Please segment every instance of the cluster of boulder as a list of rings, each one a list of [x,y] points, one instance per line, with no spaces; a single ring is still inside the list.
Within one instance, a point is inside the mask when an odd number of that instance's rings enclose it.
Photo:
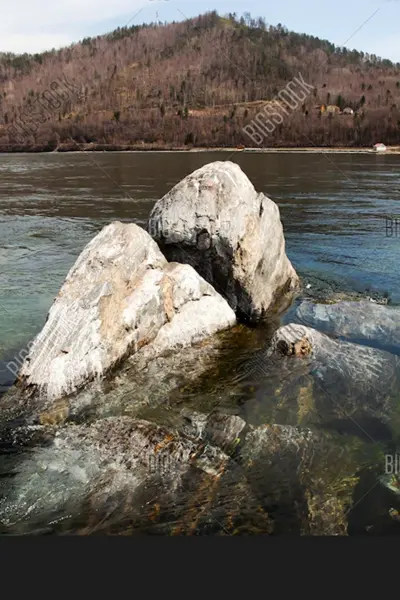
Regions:
[[[82,415],[99,391],[95,384],[117,377],[127,360],[137,368],[137,381],[164,357],[180,357],[181,366],[194,347],[240,322],[253,325],[285,310],[299,287],[299,279],[288,258],[277,204],[256,190],[237,164],[226,161],[205,165],[181,181],[153,207],[146,230],[132,223],[111,222],[87,245],[68,274],[48,314],[46,324],[30,348],[13,388],[3,397],[0,418],[3,439],[15,445],[23,435],[33,443],[46,432],[48,442],[25,461],[0,504],[0,520],[6,527],[63,505],[73,514],[87,496],[97,515],[115,511],[121,494],[128,495],[130,507],[145,506],[157,486],[157,518],[143,512],[135,514],[135,528],[157,520],[162,511],[165,521],[182,523],[175,532],[212,531],[211,522],[224,522],[221,529],[240,532],[243,523],[235,508],[246,502],[248,522],[253,522],[254,532],[273,532],[275,523],[265,506],[296,506],[294,518],[301,533],[346,533],[345,513],[351,501],[351,488],[336,490],[320,477],[328,456],[334,462],[344,451],[323,435],[306,428],[270,424],[254,427],[235,415],[216,413],[210,416],[189,410],[176,427],[165,427],[129,416],[104,417],[86,423]],[[398,375],[398,357],[391,351],[398,341],[399,313],[368,303],[349,303],[346,313],[359,325],[351,328],[339,308],[302,303],[298,307],[292,323],[279,328],[261,355],[262,363],[300,357],[311,362],[317,384],[327,393],[332,382],[345,392],[344,397],[354,396],[353,411],[387,414],[388,388]],[[386,310],[373,320],[386,326],[372,329],[367,312]],[[224,516],[216,497],[221,498],[221,486],[228,490]],[[382,349],[353,342],[381,338]],[[357,469],[350,460],[348,479]],[[373,403],[364,400],[374,388]],[[186,509],[177,516],[176,505]],[[178,491],[182,501],[174,502]]]
[[[45,326],[34,342],[18,376],[19,387],[48,403],[76,391],[92,380],[104,376],[129,356],[145,349],[149,358],[196,343],[235,324],[237,318],[254,323],[286,305],[297,288],[299,280],[285,252],[285,241],[278,208],[274,202],[258,193],[237,164],[226,161],[205,165],[179,183],[155,205],[149,219],[147,231],[134,224],[113,223],[105,227],[85,248],[70,271],[49,312]]]

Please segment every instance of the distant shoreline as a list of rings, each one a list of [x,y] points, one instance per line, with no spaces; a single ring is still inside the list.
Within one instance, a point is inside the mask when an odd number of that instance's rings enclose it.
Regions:
[[[109,148],[102,144],[83,144],[75,149],[70,145],[56,149],[42,148],[21,148],[15,146],[11,148],[0,147],[0,154],[36,154],[91,153],[103,153],[108,152],[131,153],[159,152],[180,153],[222,152],[241,153],[313,153],[317,154],[326,153],[340,153],[363,154],[386,155],[396,155],[400,154],[400,146],[388,146],[386,152],[377,152],[371,148],[361,147],[280,147],[256,148],[245,148],[243,149],[231,147],[200,147],[196,148],[178,147],[153,147],[150,145],[145,147],[122,145],[111,145]]]

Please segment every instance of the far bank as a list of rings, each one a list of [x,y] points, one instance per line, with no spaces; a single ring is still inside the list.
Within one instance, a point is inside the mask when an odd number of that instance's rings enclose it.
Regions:
[[[83,152],[172,152],[195,153],[201,152],[264,153],[332,153],[374,154],[379,155],[392,154],[400,154],[400,146],[387,146],[386,152],[376,152],[373,148],[367,147],[305,147],[301,146],[289,147],[244,148],[240,147],[199,147],[177,146],[166,146],[158,144],[136,144],[132,145],[124,144],[79,144],[74,142],[69,144],[63,144],[56,147],[50,144],[37,145],[0,145],[0,153],[6,154],[11,153],[60,153]]]

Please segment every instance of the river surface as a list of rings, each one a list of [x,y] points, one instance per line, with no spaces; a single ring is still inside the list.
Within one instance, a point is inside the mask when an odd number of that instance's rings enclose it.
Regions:
[[[217,160],[231,160],[238,163],[259,192],[263,192],[278,204],[284,228],[288,255],[305,284],[305,294],[317,300],[356,295],[383,300],[393,305],[400,305],[400,157],[358,154],[256,153],[237,152],[161,153],[88,153],[0,155],[0,390],[6,390],[13,378],[6,366],[43,326],[48,311],[68,271],[88,241],[106,224],[114,220],[131,221],[144,225],[155,202],[184,177],[204,164]],[[248,399],[247,413],[254,422],[251,393],[247,389]],[[243,356],[247,356],[248,347],[243,345]],[[240,346],[234,355],[240,361]]]

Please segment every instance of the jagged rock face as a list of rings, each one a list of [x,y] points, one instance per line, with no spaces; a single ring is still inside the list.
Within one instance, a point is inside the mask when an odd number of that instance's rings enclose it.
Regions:
[[[295,312],[295,318],[301,323],[310,327],[315,327],[328,334],[338,335],[358,341],[372,341],[384,349],[400,354],[400,308],[382,305],[367,301],[343,302],[333,304],[314,304],[310,302],[302,302]]]
[[[102,376],[128,356],[143,348],[149,348],[149,357],[187,346],[234,324],[235,316],[225,300],[188,265],[169,264],[149,234],[136,225],[116,222],[104,228],[85,248],[70,271],[50,310],[45,326],[32,345],[19,374],[20,385],[31,390],[46,400],[53,401],[80,388],[89,381]]]
[[[180,182],[154,205],[147,228],[169,260],[189,263],[226,298],[230,305],[243,320],[257,321],[278,306],[282,309],[298,283],[298,278],[285,252],[285,241],[278,206],[262,194],[258,194],[249,180],[237,164],[227,161],[223,162],[217,161],[195,171]]]

